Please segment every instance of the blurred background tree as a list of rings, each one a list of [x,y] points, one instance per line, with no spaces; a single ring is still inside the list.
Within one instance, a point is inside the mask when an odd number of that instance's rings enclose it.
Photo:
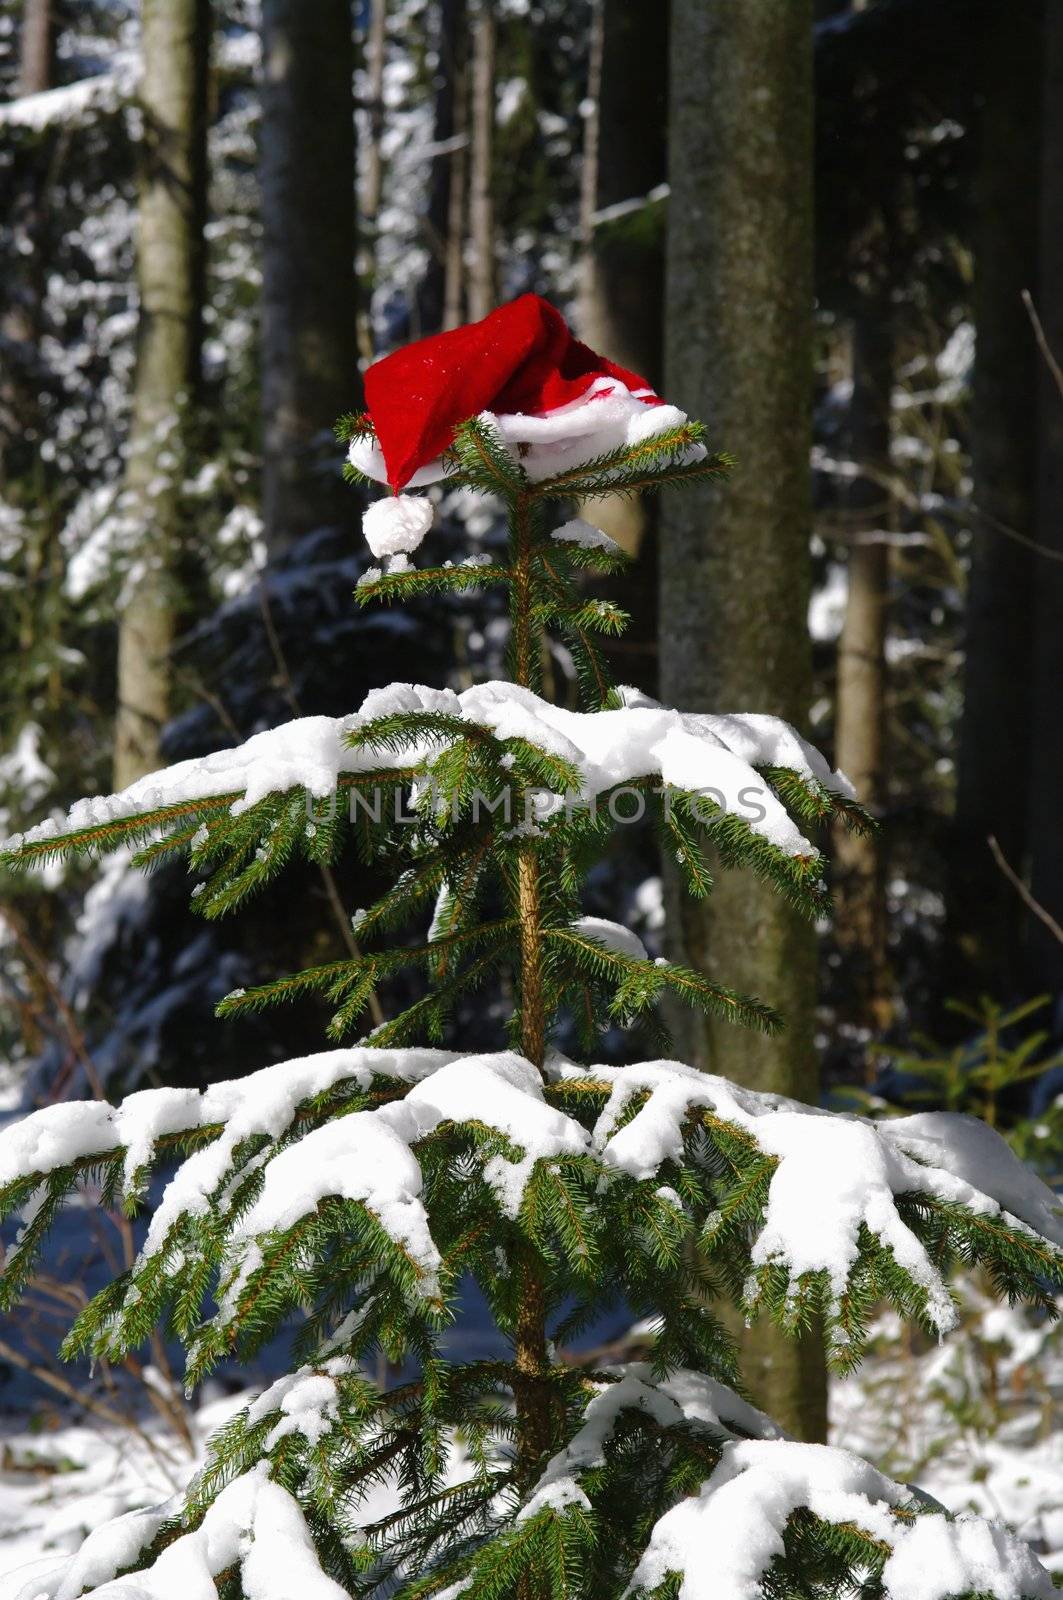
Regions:
[[[811,6],[758,0],[740,7],[692,2],[673,10],[667,269],[665,283],[665,394],[705,422],[713,439],[725,440],[738,461],[726,493],[701,485],[687,500],[669,496],[660,531],[659,663],[662,699],[695,712],[752,703],[805,729],[811,698],[811,648],[807,629],[811,522],[813,83]],[[786,901],[772,900],[761,882],[733,886],[723,875],[705,900],[682,900],[673,864],[666,874],[666,944],[672,957],[714,975],[729,965],[788,1018],[782,1035],[753,1041],[705,1019],[674,1018],[682,1058],[756,1089],[816,1102],[820,1069],[814,1046],[815,935]],[[785,1345],[771,1330],[748,1330],[742,1352],[752,1391],[803,1438],[822,1438],[826,1428],[826,1381],[820,1340]]]

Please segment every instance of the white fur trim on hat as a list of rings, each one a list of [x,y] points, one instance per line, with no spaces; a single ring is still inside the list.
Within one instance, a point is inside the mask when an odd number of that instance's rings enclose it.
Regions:
[[[348,459],[359,472],[379,483],[388,483],[388,472],[381,449],[375,440],[367,436],[361,436],[352,440],[348,449]],[[406,481],[405,488],[416,488],[440,481],[446,476],[448,470],[440,458],[436,459],[418,470]]]

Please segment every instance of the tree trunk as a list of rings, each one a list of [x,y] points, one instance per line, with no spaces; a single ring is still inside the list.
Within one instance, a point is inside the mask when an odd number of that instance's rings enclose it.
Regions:
[[[674,0],[672,14],[671,188],[667,268],[666,387],[668,398],[706,421],[712,445],[734,452],[740,461],[729,483],[666,496],[661,535],[661,678],[664,700],[689,710],[766,710],[802,725],[807,716],[812,671],[808,635],[812,349],[812,0]],[[813,1043],[817,951],[813,932],[774,891],[745,874],[724,873],[709,903],[681,902],[672,887],[669,920],[672,952],[713,977],[764,996],[786,1016],[787,1030],[776,1040],[704,1019],[676,1018],[684,1057],[747,1085],[816,1102],[819,1074]],[[823,1351],[815,1339],[793,1346],[762,1325],[743,1338],[744,1370],[754,1395],[802,1437],[822,1437],[826,1420]]]
[[[5,221],[11,233],[11,246],[17,254],[36,259],[36,272],[27,272],[23,284],[10,283],[0,315],[0,339],[7,348],[0,374],[0,490],[7,486],[9,469],[4,450],[5,434],[18,434],[36,443],[39,436],[41,406],[32,355],[40,341],[46,236],[49,213],[46,198],[48,160],[38,158],[28,170],[20,192],[15,194]],[[19,42],[19,69],[14,88],[15,96],[38,94],[53,86],[55,30],[51,0],[25,0]]]
[[[1049,566],[1002,529],[1035,537],[1038,353],[1022,294],[1035,289],[1037,276],[1039,108],[1033,88],[1040,66],[1040,28],[1036,4],[1021,3],[984,23],[984,96],[980,122],[975,241],[974,314],[977,340],[972,415],[975,517],[966,613],[966,654],[949,901],[948,992],[971,998],[986,992],[1004,995],[1022,986],[1022,903],[995,864],[986,841],[993,834],[1016,871],[1025,867],[1029,801],[1033,590]],[[1047,404],[1063,407],[1063,400],[1050,392]]]
[[[52,0],[24,0],[19,51],[19,72],[15,91],[17,95],[26,96],[43,92],[52,87],[54,66],[56,22]]]
[[[467,11],[466,0],[448,0],[447,13],[454,19],[450,35],[454,78],[453,147],[449,160],[443,289],[443,329],[450,330],[462,325],[465,319],[465,253],[467,197],[469,164],[470,84]]]
[[[582,209],[583,253],[581,263],[579,310],[581,335],[612,359],[658,383],[662,375],[664,256],[663,208],[640,207],[612,220],[599,214],[649,195],[667,179],[668,79],[668,18],[649,0],[598,0],[598,28],[599,72],[587,87],[592,106],[585,142],[586,180]]]
[[[659,388],[663,361],[664,202],[646,198],[667,179],[668,20],[650,0],[598,0],[592,16],[581,196],[582,247],[577,321],[582,339]],[[654,538],[656,496],[616,495],[589,501],[584,514],[638,561],[633,575],[598,587],[603,598],[614,598],[631,612],[631,624],[623,636],[603,646],[617,677],[650,693],[657,692],[657,560]]]
[[[849,590],[837,664],[835,760],[853,783],[862,802],[876,812],[885,800],[886,665],[885,648],[890,549],[883,535],[889,511],[890,413],[893,366],[892,333],[888,303],[875,303],[856,315],[852,336],[852,398],[850,410],[850,455],[860,472],[851,490],[852,523],[848,567]],[[847,958],[851,1021],[873,1032],[885,1028],[890,1017],[886,960],[886,925],[880,841],[838,828],[833,841],[837,941]]]
[[[14,430],[37,449],[45,424],[33,360],[43,329],[44,265],[48,259],[50,209],[47,202],[48,162],[36,161],[28,173],[22,199],[13,206],[7,220],[16,250],[35,264],[36,270],[27,272],[20,296],[12,295],[0,319],[0,336],[14,359],[5,360],[6,371],[0,377],[0,411],[4,412],[5,430]],[[31,482],[22,488],[28,499],[27,520],[31,528],[25,547],[25,582],[12,598],[20,611],[19,648],[28,667],[46,626],[54,634],[57,608],[54,603],[55,587],[62,583],[55,517],[44,486],[42,464],[37,455],[31,473]],[[19,71],[14,93],[27,96],[44,92],[54,85],[55,19],[51,0],[25,0],[19,43]],[[39,686],[32,670],[20,674],[18,687],[27,715]],[[0,445],[0,490],[6,486],[6,466]]]
[[[363,218],[371,227],[375,222],[380,208],[383,179],[382,141],[385,125],[384,100],[384,74],[387,32],[387,0],[371,0],[368,31],[365,53],[369,124],[368,148],[365,154],[365,168],[362,207]]]
[[[353,27],[349,0],[263,0],[263,106],[260,158],[263,222],[262,365],[263,443],[263,512],[267,549],[275,556],[308,531],[349,521],[352,511],[338,472],[332,426],[338,415],[358,405],[355,255],[355,151],[352,84],[354,63]]]
[[[663,329],[664,255],[663,208],[659,201],[632,207],[611,219],[609,209],[644,199],[667,179],[668,20],[651,0],[597,0],[592,25],[581,203],[582,256],[580,266],[578,321],[582,339],[620,364],[645,376],[653,385],[661,382]],[[590,518],[632,554],[637,553],[648,525],[647,503],[640,497],[617,496],[594,501]]]
[[[1063,741],[1060,737],[1060,688],[1063,678],[1063,478],[1063,379],[1042,359],[1039,386],[1037,539],[1057,554],[1057,560],[1037,556],[1034,602],[1035,636],[1033,658],[1034,686],[1029,840],[1034,897],[1059,921],[1063,919],[1063,829],[1060,825],[1060,798],[1063,793]],[[1044,11],[1041,197],[1041,240],[1038,303],[1047,344],[1055,363],[1063,361],[1063,14],[1057,4],[1047,4]],[[1033,991],[1047,991],[1058,996],[1063,986],[1063,952],[1049,930],[1036,918],[1029,919],[1027,980]]]
[[[119,618],[114,778],[120,788],[159,765],[159,736],[170,711],[171,666],[169,657],[179,602],[176,576],[189,419],[198,388],[204,284],[204,228],[206,201],[206,111],[210,13],[208,0],[144,0],[142,11],[143,77],[140,96],[144,122],[139,183],[138,273],[140,321],[124,508],[143,530]]]
[[[601,105],[605,23],[605,0],[592,0],[591,9],[586,93],[583,110],[584,125],[580,180],[580,249],[579,312],[581,329],[590,337],[587,325],[597,311],[596,276],[594,257],[594,236],[600,178],[602,109]]]
[[[463,144],[465,119],[463,102],[466,11],[465,0],[442,0],[439,9],[439,31],[433,129],[433,153],[424,228],[429,257],[427,269],[418,291],[416,338],[439,332],[443,327],[448,294],[447,284],[451,239],[456,236],[459,284],[464,225],[462,196],[466,152]],[[455,168],[461,173],[461,181],[455,194]],[[460,308],[454,324],[460,323]]]
[[[468,273],[468,309],[470,320],[480,320],[494,308],[497,302],[493,168],[495,112],[495,18],[491,0],[480,0],[472,31],[471,93],[470,204],[470,235],[471,257]]]

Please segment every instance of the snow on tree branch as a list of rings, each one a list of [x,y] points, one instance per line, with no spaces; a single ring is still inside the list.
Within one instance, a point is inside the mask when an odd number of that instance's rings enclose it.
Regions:
[[[1011,1219],[1057,1244],[1063,1244],[1060,1207],[1050,1189],[1020,1163],[1004,1140],[989,1127],[963,1115],[942,1113],[876,1122],[823,1112],[777,1096],[757,1094],[673,1061],[619,1068],[595,1067],[591,1072],[612,1084],[610,1097],[593,1133],[604,1162],[642,1180],[657,1175],[666,1161],[682,1159],[685,1127],[692,1109],[703,1106],[723,1120],[750,1133],[763,1153],[777,1158],[762,1228],[750,1254],[755,1269],[780,1263],[794,1283],[808,1273],[826,1272],[836,1300],[844,1294],[860,1249],[861,1227],[877,1237],[926,1294],[929,1318],[941,1332],[955,1325],[955,1315],[944,1279],[896,1207],[897,1196],[929,1195],[983,1216],[1011,1212]],[[638,1096],[647,1097],[629,1121],[623,1115]],[[561,1067],[561,1075],[585,1076],[582,1069]]]
[[[724,1444],[718,1466],[696,1495],[681,1501],[659,1520],[633,1578],[632,1591],[639,1596],[650,1595],[671,1574],[681,1575],[676,1600],[756,1600],[762,1593],[762,1581],[773,1561],[786,1561],[786,1527],[796,1511],[805,1510],[821,1522],[851,1529],[864,1538],[866,1565],[877,1571],[889,1600],[942,1600],[961,1593],[989,1594],[1008,1600],[1050,1596],[1055,1592],[1048,1574],[1021,1540],[977,1518],[953,1521],[942,1515],[914,1516],[910,1493],[846,1450],[788,1441],[747,1440]]]
[[[113,1349],[125,1314],[136,1328],[145,1283],[163,1273],[178,1283],[204,1227],[214,1242],[205,1247],[223,1289],[218,1329],[235,1317],[248,1286],[263,1271],[265,1240],[295,1237],[327,1199],[358,1202],[402,1254],[411,1290],[438,1303],[443,1249],[435,1218],[446,1209],[447,1186],[425,1189],[421,1163],[446,1128],[490,1131],[477,1162],[479,1178],[504,1217],[516,1223],[530,1200],[533,1176],[574,1158],[583,1162],[605,1209],[613,1186],[696,1183],[707,1170],[696,1139],[704,1136],[739,1173],[746,1209],[731,1215],[728,1184],[709,1184],[696,1204],[672,1193],[682,1225],[707,1249],[737,1250],[747,1264],[747,1303],[787,1314],[817,1280],[842,1364],[852,1358],[862,1319],[854,1308],[871,1241],[891,1262],[878,1289],[919,1304],[928,1323],[942,1333],[956,1320],[942,1269],[931,1259],[922,1211],[953,1217],[962,1230],[993,1223],[997,1248],[1031,1252],[1023,1267],[1050,1270],[1063,1233],[1054,1197],[993,1131],[961,1115],[937,1115],[881,1122],[820,1112],[780,1097],[753,1093],[671,1061],[582,1069],[557,1059],[544,1076],[511,1051],[476,1056],[360,1048],[292,1061],[202,1092],[165,1089],[136,1092],[115,1109],[102,1102],[44,1108],[0,1134],[0,1174],[8,1207],[24,1205],[43,1182],[58,1196],[83,1167],[109,1159],[129,1187],[142,1183],[150,1161],[164,1157],[177,1136],[197,1134],[209,1140],[180,1163],[155,1211],[132,1278],[100,1332]],[[316,1099],[340,1087],[350,1094],[344,1116],[310,1115]],[[24,1269],[22,1239],[7,1266]],[[366,1099],[373,1089],[385,1090],[383,1105]]]
[[[0,126],[41,132],[54,125],[76,126],[97,115],[114,113],[130,102],[136,91],[139,75],[139,61],[135,55],[118,53],[111,69],[66,85],[15,98],[0,105]]]
[[[780,767],[846,798],[852,788],[790,725],[775,717],[745,714],[682,714],[646,701],[599,713],[574,712],[550,703],[531,691],[505,682],[489,682],[458,693],[410,684],[370,692],[358,713],[339,718],[305,717],[258,734],[237,747],[184,761],[149,775],[116,794],[78,801],[61,821],[50,820],[7,841],[12,855],[84,830],[102,828],[143,815],[228,797],[236,816],[268,796],[300,788],[317,800],[334,794],[342,776],[426,764],[446,746],[442,736],[351,746],[351,738],[382,718],[420,712],[457,719],[473,728],[488,728],[501,741],[519,739],[570,764],[580,776],[580,792],[571,798],[586,803],[614,787],[649,777],[680,790],[704,795],[746,819],[757,834],[793,857],[817,854],[756,771],[759,766]]]

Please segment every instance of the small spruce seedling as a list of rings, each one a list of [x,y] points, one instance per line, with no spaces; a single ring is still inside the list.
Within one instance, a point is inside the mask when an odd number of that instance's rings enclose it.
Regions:
[[[757,873],[810,917],[824,911],[823,861],[802,830],[867,820],[845,783],[789,726],[767,716],[678,714],[613,685],[599,640],[623,628],[623,612],[587,596],[586,577],[622,568],[621,552],[585,522],[564,519],[566,502],[716,479],[727,468],[695,423],[574,341],[553,310],[527,296],[474,328],[409,347],[367,374],[369,413],[343,422],[353,478],[434,474],[451,488],[494,497],[510,529],[504,558],[414,567],[431,515],[429,502],[398,494],[369,511],[366,531],[381,561],[356,592],[361,606],[500,585],[509,599],[511,680],[454,691],[392,684],[344,719],[304,718],[203,760],[181,763],[9,843],[9,865],[133,845],[138,866],[184,852],[199,880],[193,904],[210,919],[228,912],[297,856],[329,864],[350,848],[394,885],[355,917],[359,953],[228,996],[219,1010],[229,1018],[309,992],[327,1000],[332,1048],[200,1091],[170,1088],[42,1110],[0,1133],[0,1202],[22,1218],[0,1278],[4,1307],[15,1305],[58,1209],[90,1179],[105,1202],[151,1212],[137,1259],[77,1316],[63,1351],[115,1359],[160,1329],[185,1347],[190,1387],[222,1361],[244,1363],[294,1323],[294,1365],[214,1436],[203,1468],[181,1500],[104,1525],[23,1594],[166,1600],[385,1600],[712,1600],[844,1594],[927,1600],[956,1595],[1047,1596],[1052,1584],[1031,1550],[1000,1527],[952,1518],[845,1451],[790,1441],[743,1396],[733,1343],[713,1309],[726,1299],[794,1334],[822,1324],[836,1369],[854,1366],[881,1301],[940,1336],[956,1318],[946,1276],[951,1261],[982,1265],[998,1294],[1050,1310],[1061,1267],[1053,1197],[982,1123],[938,1113],[875,1123],[748,1092],[672,1060],[655,1009],[665,995],[755,1029],[781,1025],[768,1005],[647,953],[631,930],[583,913],[583,883],[633,793],[695,896],[709,895],[716,867]],[[645,1359],[596,1367],[565,1362],[565,1345],[611,1307],[651,1327]],[[500,1337],[492,1359],[453,1359],[446,1338],[468,1281],[477,1283]],[[512,995],[508,1042],[474,1055],[454,1041],[469,995]],[[622,1067],[599,1061],[604,1031],[656,1027],[661,1058]],[[407,967],[425,975],[421,994],[362,1037],[370,996]],[[543,698],[543,664],[558,639],[573,662],[584,708],[564,709]],[[559,1053],[562,1028],[589,1064]],[[167,1173],[162,1199],[149,1201],[148,1179]]]

